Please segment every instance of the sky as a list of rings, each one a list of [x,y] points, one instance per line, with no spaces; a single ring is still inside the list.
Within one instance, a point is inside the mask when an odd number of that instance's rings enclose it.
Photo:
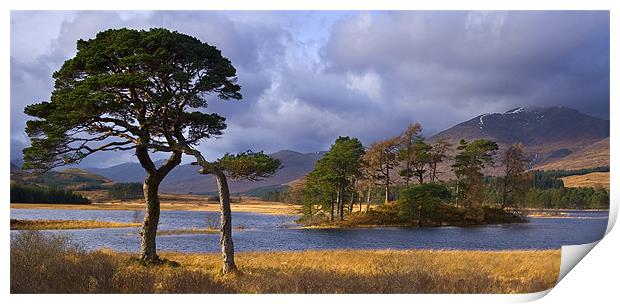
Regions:
[[[11,94],[11,159],[21,157],[21,150],[30,143],[23,129],[29,117],[22,112],[26,105],[48,100],[53,89],[52,73],[75,55],[77,39],[93,39],[98,32],[112,28],[145,29],[163,27],[193,36],[220,49],[236,68],[244,99],[239,101],[210,100],[207,112],[215,112],[225,117],[228,127],[222,136],[204,141],[198,148],[209,158],[214,159],[226,152],[237,152],[249,149],[271,152],[287,149],[306,153],[327,150],[338,136],[354,136],[366,144],[400,134],[410,122],[421,122],[426,137],[484,113],[502,112],[518,107],[547,106],[566,106],[600,118],[609,119],[609,13],[602,11],[391,11],[370,12],[348,11],[79,11],[12,11],[11,16]],[[80,164],[86,167],[104,167],[135,160],[131,152],[107,152],[90,156]]]

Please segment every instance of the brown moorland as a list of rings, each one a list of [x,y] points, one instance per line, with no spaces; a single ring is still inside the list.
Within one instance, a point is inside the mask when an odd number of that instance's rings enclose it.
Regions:
[[[565,187],[576,188],[584,188],[588,187],[595,188],[604,188],[608,190],[610,189],[610,172],[593,172],[588,174],[580,175],[576,175],[564,177],[562,179]]]
[[[528,293],[546,290],[553,287],[557,281],[560,264],[560,250],[526,251],[404,250],[322,250],[283,252],[243,252],[236,254],[236,260],[240,273],[222,276],[219,272],[221,266],[220,255],[216,253],[208,254],[162,253],[161,257],[177,262],[181,265],[176,267],[169,265],[145,267],[134,261],[134,255],[103,250],[91,252],[67,245],[67,239],[60,237],[46,237],[39,233],[28,232],[15,237],[11,243],[11,293],[18,293]]]

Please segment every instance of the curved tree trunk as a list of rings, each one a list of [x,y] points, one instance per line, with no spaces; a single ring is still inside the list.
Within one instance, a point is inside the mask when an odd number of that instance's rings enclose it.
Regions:
[[[146,207],[146,211],[141,232],[141,239],[140,260],[147,263],[156,263],[160,260],[156,253],[156,238],[160,212],[160,204],[158,196],[158,189],[161,182],[166,175],[175,167],[181,163],[181,152],[173,152],[172,154],[160,168],[156,168],[148,154],[148,150],[144,147],[138,147],[136,150],[136,155],[142,167],[147,171],[147,175],[143,184],[143,190]]]
[[[223,265],[222,266],[222,271],[224,274],[237,271],[237,268],[234,259],[234,247],[232,237],[232,222],[230,202],[230,195],[227,180],[225,175],[222,171],[214,173],[217,183],[219,195],[221,212],[220,217],[220,241]]]
[[[146,211],[143,226],[141,232],[141,245],[140,260],[148,262],[155,262],[159,259],[156,253],[156,236],[160,213],[160,203],[158,197],[158,192],[159,182],[154,176],[148,173],[143,185],[143,190],[146,206]]]

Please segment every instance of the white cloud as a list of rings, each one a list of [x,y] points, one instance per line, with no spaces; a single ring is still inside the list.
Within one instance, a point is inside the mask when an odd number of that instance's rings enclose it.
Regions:
[[[363,74],[356,74],[350,72],[346,73],[347,81],[346,85],[348,89],[354,91],[359,92],[366,95],[372,100],[377,101],[381,101],[382,97],[382,82],[381,77],[377,74],[373,72],[367,72]]]

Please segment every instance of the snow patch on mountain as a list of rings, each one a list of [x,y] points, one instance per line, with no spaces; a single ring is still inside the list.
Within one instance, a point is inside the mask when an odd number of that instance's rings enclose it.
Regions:
[[[518,108],[513,109],[505,112],[504,114],[517,114],[525,111],[526,110],[522,107],[518,107]]]
[[[483,118],[492,114],[489,113],[488,113],[481,115],[479,118],[479,128],[482,129],[484,124],[483,119]]]

